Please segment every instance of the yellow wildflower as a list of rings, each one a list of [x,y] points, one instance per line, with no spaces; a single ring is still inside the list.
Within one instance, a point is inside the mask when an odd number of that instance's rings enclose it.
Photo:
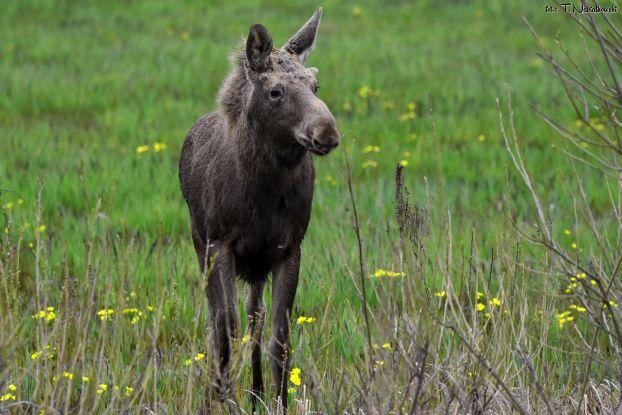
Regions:
[[[203,360],[205,358],[205,354],[201,353],[197,353],[194,357],[194,360],[197,361]]]
[[[16,396],[10,393],[7,393],[3,395],[0,395],[0,402],[4,402],[10,400],[16,400]]]
[[[83,381],[81,382],[88,383],[90,379],[88,376],[82,376],[81,380]]]
[[[483,293],[478,291],[476,295],[476,299],[478,300],[483,297],[484,294]]]
[[[591,285],[595,285],[593,286],[597,285],[597,281],[595,279],[591,279],[590,281]]]
[[[190,366],[192,362],[190,358],[189,358],[185,360],[184,363],[185,366]]]
[[[573,242],[571,245],[572,249],[576,250],[577,249],[577,245],[576,242]]]
[[[362,7],[358,6],[353,6],[352,9],[352,13],[355,17],[359,17],[363,15],[363,11]]]
[[[399,164],[404,167],[408,166],[409,163],[408,160],[404,160],[406,159],[402,160],[401,160]]]
[[[363,148],[363,153],[367,154],[368,153],[374,152],[376,153],[380,152],[380,147],[376,145],[367,145],[367,146]]]
[[[578,279],[586,279],[587,277],[586,273],[580,272],[582,273],[578,273],[576,277]]]
[[[399,120],[403,122],[414,120],[416,117],[416,113],[413,111],[409,111],[409,112],[401,114],[399,117]]]
[[[540,58],[538,57],[536,57],[531,60],[529,65],[532,67],[539,67],[543,65],[544,61]]]
[[[434,293],[434,296],[437,297],[442,298],[446,296],[446,292],[444,291],[438,291]]]
[[[301,380],[300,375],[301,371],[300,368],[295,367],[291,370],[290,375],[290,379],[289,377],[290,382],[297,386],[301,386]]]
[[[480,134],[478,137],[478,141],[480,142],[484,142],[486,140],[486,136],[484,134]]]
[[[35,230],[40,233],[41,233],[45,231],[46,229],[46,225],[42,224]]]
[[[35,360],[39,358],[40,354],[40,352],[36,352],[36,351],[32,353],[30,357],[32,359],[30,360]]]
[[[486,305],[482,303],[477,303],[476,306],[476,310],[479,312],[483,311],[486,307]]]
[[[394,109],[395,107],[395,103],[392,101],[383,101],[383,107],[386,109]]]
[[[397,272],[381,269],[377,269],[374,274],[373,276],[377,278],[386,277],[404,277],[405,273],[401,272]]]
[[[290,387],[287,389],[287,393],[290,394],[292,394],[296,392],[296,388],[294,387]]]
[[[168,147],[167,146],[165,143],[161,142],[157,143],[154,143],[153,145],[153,149],[155,152],[159,152],[164,150]]]
[[[141,145],[136,148],[136,152],[137,154],[141,154],[148,151],[149,150],[149,146],[147,145]]]
[[[496,297],[495,297],[490,300],[489,299],[489,304],[493,306],[497,306],[500,307],[501,305],[501,304],[500,300]]]
[[[305,323],[311,323],[315,321],[317,319],[312,317],[299,316],[296,321],[298,325],[301,325]]]
[[[346,111],[350,111],[352,108],[351,103],[347,102],[346,101],[343,105],[343,109]]]
[[[242,337],[241,342],[243,344],[248,343],[251,339],[251,338],[250,334],[247,334]]]
[[[564,232],[565,235],[571,235],[571,231],[568,229],[567,228]]]
[[[97,394],[101,394],[108,390],[108,385],[103,383],[98,385]]]
[[[64,372],[62,373],[63,377],[64,377],[70,380],[72,380],[74,376],[73,373],[69,372]]]
[[[375,168],[378,166],[378,162],[374,160],[366,160],[362,165],[363,168]]]
[[[13,208],[13,202],[8,202],[4,205],[5,209],[9,210]]]
[[[17,387],[13,384],[9,384],[8,386],[8,390],[13,392],[17,390]]]
[[[104,321],[109,319],[114,313],[114,309],[107,308],[109,309],[102,309],[97,312],[97,314],[100,318],[101,321]]]
[[[392,350],[392,348],[391,344],[387,342],[387,343],[382,344],[382,348],[388,350]]]
[[[133,387],[127,386],[125,388],[125,396],[128,397],[130,396],[133,390]]]

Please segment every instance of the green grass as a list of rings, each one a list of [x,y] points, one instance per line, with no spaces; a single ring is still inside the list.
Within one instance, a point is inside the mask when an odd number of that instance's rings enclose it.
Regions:
[[[110,359],[107,370],[91,368],[81,357],[73,370],[107,375],[109,384],[134,384],[152,344],[163,354],[158,381],[150,386],[164,408],[171,412],[183,410],[184,358],[205,350],[204,299],[189,230],[188,215],[177,181],[178,156],[185,134],[199,116],[215,109],[215,95],[229,67],[227,54],[255,21],[269,28],[277,44],[285,42],[318,5],[312,2],[158,1],[143,2],[7,1],[0,16],[0,201],[4,208],[5,268],[20,272],[11,276],[13,297],[1,296],[0,310],[11,310],[23,323],[0,317],[12,330],[0,330],[0,344],[11,344],[11,360],[0,368],[9,380],[23,376],[22,396],[34,393],[35,378],[29,354],[41,348],[41,329],[28,317],[37,310],[35,291],[35,237],[38,176],[43,176],[41,249],[43,280],[41,305],[66,306],[61,287],[74,277],[78,302],[92,312],[110,305],[119,311],[128,305],[155,306],[160,320],[156,338],[144,340],[153,325],[146,324],[138,331],[121,319],[103,330],[95,315],[83,325],[94,338],[84,338],[84,355],[95,356],[100,351]],[[449,211],[456,271],[452,276],[440,267],[420,278],[429,292],[443,289],[450,279],[457,288],[477,286],[495,296],[511,266],[495,263],[495,278],[489,279],[486,271],[494,250],[513,256],[513,247],[522,243],[509,235],[508,212],[523,226],[532,214],[530,198],[511,165],[501,137],[495,100],[511,88],[527,164],[551,210],[556,233],[573,227],[570,196],[560,189],[572,174],[567,162],[552,145],[562,142],[529,107],[530,102],[573,126],[575,117],[565,100],[562,86],[547,65],[536,59],[537,44],[521,20],[524,14],[551,48],[559,32],[573,53],[583,50],[575,28],[563,14],[546,15],[543,6],[524,2],[453,2],[449,4],[326,0],[318,44],[307,65],[319,67],[320,96],[333,111],[343,135],[343,150],[316,161],[317,179],[311,224],[306,237],[295,314],[319,317],[309,328],[296,328],[293,340],[300,363],[312,355],[321,372],[333,366],[354,370],[365,346],[356,273],[358,261],[344,157],[351,157],[353,181],[368,268],[401,269],[395,231],[393,174],[396,163],[406,159],[405,178],[413,199],[430,207],[431,263],[446,253]],[[523,270],[522,293],[537,304],[543,291],[552,310],[558,288]],[[601,175],[583,168],[581,175],[595,197],[590,201],[595,211],[604,215],[608,197]],[[387,289],[402,299],[409,294],[389,284],[374,287],[369,306],[374,310],[388,307],[383,294]],[[554,363],[560,371],[548,381],[555,390],[575,368],[578,357]],[[466,271],[472,238],[478,248],[475,274]],[[166,143],[165,151],[136,154],[137,146]],[[89,273],[96,276],[93,303],[89,303]],[[11,256],[6,247],[20,242],[20,259]],[[550,350],[542,353],[542,367],[558,357]],[[436,138],[428,114],[431,97],[437,130]],[[551,347],[563,347],[559,333],[551,332]],[[414,102],[414,120],[399,120]],[[366,145],[379,145],[379,153],[364,154]],[[376,92],[365,98],[359,92],[363,85]],[[377,160],[378,167],[363,169],[363,162]],[[588,239],[576,241],[588,251],[591,246]],[[574,235],[565,239],[567,246],[576,240]],[[21,340],[12,342],[16,329]]]

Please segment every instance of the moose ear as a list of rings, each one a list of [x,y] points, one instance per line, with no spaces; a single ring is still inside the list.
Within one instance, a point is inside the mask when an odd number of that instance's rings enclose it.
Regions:
[[[304,63],[306,59],[314,48],[317,33],[321,19],[322,9],[321,6],[313,15],[298,31],[287,43],[284,47],[284,49],[291,53],[298,55],[301,61]]]
[[[246,53],[249,64],[252,69],[258,71],[262,70],[268,66],[269,57],[273,48],[273,44],[271,36],[267,29],[260,24],[255,24],[250,29],[246,44]]]

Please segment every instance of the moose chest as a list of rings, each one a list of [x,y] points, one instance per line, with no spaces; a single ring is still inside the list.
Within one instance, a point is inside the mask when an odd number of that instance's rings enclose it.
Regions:
[[[237,206],[231,206],[227,208],[231,214],[223,230],[227,235],[237,260],[243,263],[264,268],[268,268],[287,256],[293,247],[298,246],[301,242],[308,225],[310,217],[312,192],[312,182],[306,183],[302,182],[294,186],[289,186],[282,190],[275,190],[265,189],[261,191],[253,190],[245,193],[243,198],[239,200]]]

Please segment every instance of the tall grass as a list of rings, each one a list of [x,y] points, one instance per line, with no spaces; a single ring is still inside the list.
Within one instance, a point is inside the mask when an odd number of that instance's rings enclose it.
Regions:
[[[338,178],[331,177],[350,198],[346,226],[332,228],[331,246],[313,249],[325,257],[308,260],[305,281],[314,288],[300,287],[299,300],[318,318],[310,323],[294,321],[292,367],[299,368],[301,381],[290,378],[290,408],[297,414],[325,413],[413,414],[418,413],[614,413],[619,412],[621,391],[619,308],[622,218],[620,123],[615,112],[622,103],[618,77],[622,46],[619,25],[604,16],[587,16],[575,21],[586,43],[579,61],[568,52],[562,64],[536,34],[543,48],[541,57],[557,73],[579,122],[573,128],[536,107],[536,112],[564,139],[555,166],[568,162],[571,175],[556,182],[555,196],[531,171],[528,158],[523,156],[531,142],[520,139],[520,118],[532,119],[533,113],[514,114],[510,99],[499,103],[501,130],[509,154],[533,206],[526,208],[511,200],[516,182],[506,173],[507,194],[498,201],[500,219],[474,222],[465,233],[465,220],[448,207],[443,179],[443,147],[430,101],[426,118],[433,139],[428,156],[439,182],[427,181],[425,191],[415,192],[407,188],[409,169],[396,166],[390,215],[381,216],[361,207],[363,186],[353,186],[351,166],[344,161]],[[189,242],[173,241],[160,224],[153,238],[109,217],[110,201],[96,199],[85,184],[74,186],[73,207],[96,206],[80,219],[80,237],[55,233],[54,226],[43,222],[45,199],[59,196],[46,188],[46,178],[39,178],[36,207],[28,225],[5,207],[0,249],[0,412],[27,413],[250,413],[250,347],[247,329],[234,341],[231,375],[236,390],[228,402],[205,401],[206,387],[216,379],[211,340],[206,324],[205,279],[192,259],[180,258],[178,252],[192,252]],[[269,387],[261,412],[279,412]],[[605,185],[588,187],[582,178],[593,169]],[[353,146],[336,156],[352,159]],[[329,196],[324,191],[315,202],[320,204]],[[299,307],[294,317],[310,315]],[[609,195],[592,194],[606,188]],[[570,202],[555,208],[558,200]]]

